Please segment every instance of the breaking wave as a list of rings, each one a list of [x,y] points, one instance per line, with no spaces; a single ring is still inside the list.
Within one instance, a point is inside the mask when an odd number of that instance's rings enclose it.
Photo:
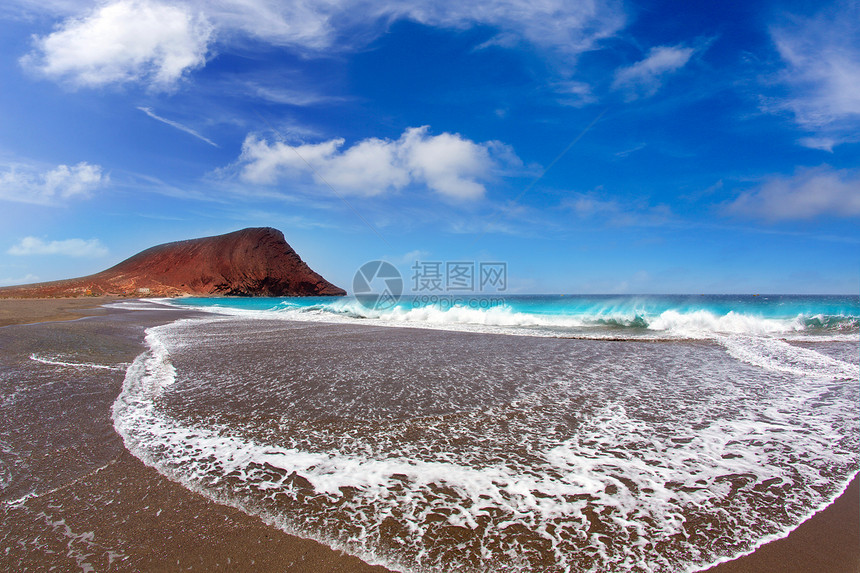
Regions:
[[[272,319],[339,322],[364,322],[378,325],[477,331],[490,333],[607,338],[630,337],[643,338],[710,338],[715,335],[758,335],[781,336],[815,335],[819,338],[827,336],[835,340],[851,340],[860,330],[860,314],[850,307],[839,312],[811,312],[807,307],[791,313],[791,306],[780,305],[777,312],[766,304],[759,305],[749,304],[740,310],[728,308],[726,304],[677,303],[674,299],[642,300],[634,298],[611,301],[589,300],[569,303],[563,298],[531,297],[479,298],[404,297],[397,305],[386,309],[367,308],[354,298],[334,299],[266,299],[262,300],[184,299],[175,304],[228,315]]]

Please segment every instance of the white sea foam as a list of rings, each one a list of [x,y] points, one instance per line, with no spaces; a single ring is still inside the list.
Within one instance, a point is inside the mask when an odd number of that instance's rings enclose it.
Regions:
[[[515,312],[505,307],[486,310],[456,307],[445,310],[437,308],[427,307],[406,310],[398,308],[385,311],[367,309],[355,301],[346,303],[307,308],[290,305],[276,310],[255,310],[230,307],[192,306],[195,310],[239,318],[274,321],[287,320],[301,322],[314,322],[368,325],[390,327],[405,327],[480,333],[537,336],[558,336],[557,332],[539,329],[542,327],[572,327],[583,326],[578,319],[543,319],[535,315]]]
[[[731,311],[721,316],[705,310],[698,310],[684,313],[674,310],[666,310],[655,319],[649,322],[648,328],[652,330],[665,331],[681,336],[690,337],[706,337],[714,333],[725,334],[741,334],[764,335],[781,334],[805,330],[800,316],[790,319],[772,319],[742,314]]]
[[[12,472],[8,466],[7,462],[0,458],[0,492],[8,486],[12,480]],[[3,457],[18,457],[10,444],[0,438],[0,454],[3,454]]]
[[[852,392],[837,392],[833,381],[856,378],[856,366],[769,338],[732,335],[717,338],[733,357],[762,369],[764,379],[743,383],[703,368],[691,401],[673,379],[642,380],[625,401],[606,395],[601,386],[637,363],[617,364],[612,356],[596,371],[548,381],[511,404],[462,415],[394,422],[380,435],[328,435],[344,428],[308,426],[305,438],[311,444],[339,443],[338,448],[289,447],[248,437],[243,429],[223,424],[180,422],[159,408],[157,397],[185,390],[170,353],[195,352],[194,336],[205,322],[241,343],[237,320],[183,321],[146,331],[149,350],[133,361],[113,410],[115,426],[132,453],[172,478],[219,501],[229,503],[292,532],[310,536],[373,562],[407,571],[542,570],[530,559],[535,551],[557,563],[551,570],[693,571],[719,559],[717,542],[741,552],[758,538],[783,535],[814,507],[819,507],[841,488],[829,472],[844,471],[843,479],[857,470],[857,415]],[[552,424],[583,408],[583,390],[599,406],[582,417],[574,434],[556,438]],[[484,556],[475,563],[459,555],[439,554],[433,540],[443,538],[447,527],[455,527],[463,539],[460,553]],[[412,443],[396,437],[420,428],[429,441]],[[463,454],[449,448],[452,435],[470,442]],[[697,520],[703,540],[690,541],[689,522]],[[774,498],[784,503],[784,513],[767,511]],[[386,538],[396,547],[383,547]]]
[[[30,355],[30,359],[37,362],[48,365],[74,368],[78,368],[102,370],[125,371],[129,367],[127,363],[112,365],[107,365],[85,362],[74,362],[63,356],[42,356],[34,353]]]
[[[172,299],[162,299],[153,298],[149,299],[136,299],[116,301],[102,305],[106,308],[133,311],[149,311],[162,309],[164,307],[174,307],[170,301]]]
[[[355,299],[342,299],[307,307],[288,301],[273,309],[256,310],[226,306],[193,306],[197,310],[229,316],[269,320],[283,320],[365,324],[534,336],[575,336],[589,338],[627,338],[635,339],[660,337],[701,339],[730,334],[759,335],[790,337],[809,333],[809,324],[826,317],[811,317],[801,314],[792,317],[772,318],[732,311],[722,315],[704,309],[688,310],[669,309],[654,315],[633,305],[625,307],[611,306],[593,308],[578,313],[562,314],[526,312],[497,301],[477,299],[455,304],[408,304],[387,309],[367,308]],[[828,330],[824,332],[816,331],[816,341],[851,341],[857,338],[856,334],[842,334]]]
[[[833,358],[811,349],[795,346],[781,340],[767,337],[737,336],[720,336],[715,339],[734,357],[749,364],[773,371],[790,373],[799,376],[816,378],[854,380],[860,377],[860,369],[857,365]]]

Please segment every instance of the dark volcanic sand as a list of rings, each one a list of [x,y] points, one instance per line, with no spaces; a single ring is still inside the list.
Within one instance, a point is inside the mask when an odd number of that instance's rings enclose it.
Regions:
[[[69,320],[89,316],[104,314],[105,310],[98,307],[104,304],[118,300],[114,297],[87,297],[83,298],[29,299],[14,299],[0,298],[0,327],[16,324],[28,324],[49,321]]]
[[[101,309],[89,314],[85,309],[105,301],[84,299],[35,301],[0,301],[0,324],[18,324],[96,314],[104,316],[75,321],[0,327],[0,541],[0,569],[12,571],[178,571],[386,571],[312,541],[291,536],[235,509],[216,504],[173,483],[126,452],[111,423],[110,408],[121,389],[125,368],[143,348],[144,329],[190,314],[171,310],[140,311]],[[857,479],[836,503],[801,526],[786,539],[767,544],[752,555],[715,567],[713,573],[804,571],[847,573],[860,571],[860,504]],[[113,369],[45,364],[29,359],[34,353],[45,361],[62,354],[64,361],[109,366]],[[15,502],[33,490],[36,496]]]
[[[72,322],[59,322],[0,328],[0,479],[5,487],[0,492],[0,570],[9,571],[333,571],[356,572],[385,571],[317,543],[286,534],[233,508],[218,505],[170,481],[127,453],[111,422],[110,407],[121,389],[124,373],[121,369],[142,351],[143,328],[178,318],[186,312],[168,311],[134,312],[102,309],[107,316]],[[117,366],[117,370],[47,365],[28,359],[33,352],[48,359],[57,354],[74,354],[79,362]],[[30,301],[21,302],[24,323],[38,316],[61,317],[63,301],[45,300],[45,313],[32,312]],[[35,489],[36,495],[18,503],[10,503]],[[1,301],[7,312],[16,301]],[[77,314],[81,308],[65,309]]]

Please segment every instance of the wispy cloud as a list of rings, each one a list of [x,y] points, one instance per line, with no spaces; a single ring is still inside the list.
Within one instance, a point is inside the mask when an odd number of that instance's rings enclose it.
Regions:
[[[33,283],[38,281],[39,277],[33,274],[28,274],[22,277],[10,278],[0,278],[0,286],[5,286],[27,284]]]
[[[463,29],[475,26],[487,26],[497,30],[497,36],[487,44],[506,45],[523,41],[570,56],[592,49],[599,41],[615,34],[626,24],[627,17],[622,2],[615,0],[596,2],[571,2],[564,0],[547,0],[537,3],[526,0],[497,0],[490,2],[463,2],[455,0],[346,0],[274,2],[270,0],[211,0],[197,5],[204,6],[210,19],[225,29],[240,30],[246,34],[277,45],[288,45],[314,51],[350,49],[383,33],[391,22],[398,20],[410,20],[430,26]]]
[[[247,92],[255,97],[274,103],[296,106],[307,106],[331,103],[343,102],[346,98],[340,97],[322,95],[310,90],[291,89],[280,87],[268,86],[260,83],[252,82],[247,82],[245,85]]]
[[[592,87],[588,84],[583,82],[571,80],[562,80],[554,83],[553,87],[557,95],[557,101],[563,105],[574,107],[581,107],[596,102],[598,98],[594,95]]]
[[[599,192],[574,193],[562,201],[561,207],[570,210],[581,220],[589,220],[601,222],[617,227],[638,226],[659,226],[669,223],[674,218],[671,209],[666,205],[650,205],[643,199],[632,201],[622,201]]]
[[[570,57],[592,49],[602,40],[614,35],[626,25],[627,17],[622,3],[614,1],[594,2],[571,2],[567,0],[547,0],[540,2],[525,0],[499,0],[492,2],[462,2],[454,0],[443,2],[426,0],[416,1],[387,2],[378,9],[381,14],[411,19],[428,25],[442,27],[465,28],[477,25],[492,26],[500,31],[494,44],[503,45],[519,41],[525,41]]]
[[[770,30],[773,41],[785,66],[779,81],[788,89],[787,96],[768,108],[778,111],[787,110],[791,112],[799,126],[814,135],[800,139],[799,143],[807,147],[828,150],[843,142],[855,142],[859,140],[860,124],[860,36],[857,32],[857,23],[860,19],[860,8],[856,3],[840,2],[836,6],[813,17],[788,16]]]
[[[43,14],[48,13],[55,16],[68,16],[80,11],[83,3],[79,0],[4,0],[3,7],[0,11],[4,16],[14,17],[19,19],[32,21],[38,14]]]
[[[152,118],[193,136],[215,147],[219,147],[220,146],[210,139],[202,135],[195,130],[175,121],[164,118],[156,114],[148,107],[138,107],[139,110],[142,111],[147,115]]]
[[[433,27],[460,29],[482,26],[498,31],[489,44],[505,46],[526,42],[571,64],[579,54],[594,49],[600,42],[617,34],[627,23],[627,15],[621,0],[590,2],[507,0],[471,3],[454,0],[326,0],[294,0],[286,3],[269,0],[189,0],[179,3],[157,0],[113,0],[91,8],[89,3],[48,2],[42,10],[66,19],[50,34],[35,38],[33,51],[20,60],[24,66],[47,77],[74,85],[92,87],[133,82],[145,84],[156,90],[171,90],[191,71],[204,66],[215,39],[224,44],[250,38],[278,46],[285,46],[313,55],[356,49],[384,33],[392,21],[409,20]],[[293,101],[307,94],[276,93],[262,89],[260,96]],[[75,7],[85,11],[69,17]],[[38,10],[36,3],[29,3],[29,10]]]
[[[388,257],[391,259],[400,264],[413,264],[417,261],[426,260],[430,256],[430,252],[425,250],[413,250],[400,256]]]
[[[629,101],[642,97],[649,97],[654,95],[661,87],[665,77],[680,70],[688,63],[695,50],[691,47],[677,46],[661,46],[653,47],[644,59],[629,66],[618,69],[615,74],[612,87],[625,92],[625,98]]]
[[[204,66],[213,28],[204,16],[186,6],[163,3],[156,0],[119,0],[99,6],[85,15],[68,19],[49,35],[35,38],[35,50],[21,59],[21,64],[49,78],[68,82],[72,85],[92,87],[133,82],[142,82],[157,90],[171,89],[188,71]]]
[[[835,170],[825,165],[815,168],[801,168],[791,177],[775,176],[768,179],[755,189],[745,192],[724,207],[728,214],[766,220],[772,222],[792,220],[809,219],[824,215],[831,215],[841,217],[860,217],[860,169],[851,169]]]
[[[619,159],[625,159],[630,155],[639,151],[647,147],[647,143],[641,143],[631,148],[619,151],[614,153],[614,156]]]
[[[55,168],[42,172],[31,166],[17,164],[6,167],[5,171],[0,171],[0,200],[49,205],[59,203],[67,199],[88,197],[97,189],[109,182],[109,176],[104,174],[101,166],[81,162],[73,166],[60,165]]]
[[[449,199],[474,200],[483,197],[486,190],[483,182],[498,174],[504,167],[519,164],[519,160],[509,147],[498,141],[476,143],[457,134],[446,133],[431,135],[427,126],[407,129],[398,140],[368,138],[344,149],[344,139],[335,139],[313,144],[289,145],[283,142],[269,142],[253,134],[246,138],[238,164],[242,179],[250,183],[273,184],[282,180],[309,175],[330,185],[339,192],[352,195],[371,196],[402,189],[410,185],[423,186]]]
[[[39,238],[30,236],[24,238],[7,250],[7,254],[18,256],[45,255],[61,255],[65,256],[95,258],[104,256],[108,254],[108,249],[97,239],[84,240],[77,238],[63,240],[45,241]]]

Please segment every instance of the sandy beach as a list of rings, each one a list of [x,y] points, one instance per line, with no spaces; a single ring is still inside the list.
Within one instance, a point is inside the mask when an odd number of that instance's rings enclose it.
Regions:
[[[100,306],[117,299],[113,297],[88,297],[84,298],[66,298],[44,299],[22,298],[0,298],[0,327],[16,324],[29,324],[41,322],[72,320],[86,316],[96,316],[106,313]]]
[[[0,366],[27,372],[37,366],[51,365],[51,357],[74,348],[89,366],[52,365],[67,380],[40,393],[34,386],[21,386],[13,404],[4,403],[3,441],[32,444],[30,458],[17,461],[29,470],[29,483],[6,482],[2,510],[0,568],[7,570],[190,571],[236,570],[273,571],[386,571],[312,541],[292,536],[236,509],[213,502],[170,481],[128,453],[113,428],[109,409],[121,390],[125,367],[141,352],[144,329],[191,313],[173,310],[138,312],[131,309],[101,309],[108,299],[0,300]],[[766,544],[752,554],[708,570],[714,573],[815,572],[852,573],[860,571],[860,498],[857,478],[835,503],[800,526],[786,538]],[[44,357],[44,364],[30,360],[30,356]],[[88,315],[95,318],[69,322]]]
[[[291,536],[233,508],[217,504],[166,479],[126,452],[111,425],[110,408],[122,385],[122,370],[72,369],[83,385],[68,389],[62,409],[41,410],[3,423],[4,434],[40,433],[47,419],[50,426],[41,440],[55,445],[36,452],[28,463],[42,473],[36,496],[14,503],[18,493],[4,496],[2,510],[0,569],[10,571],[317,571],[361,572],[385,571],[313,541]],[[52,353],[48,340],[63,338],[65,342],[89,348],[95,343],[103,362],[129,363],[140,350],[144,327],[175,319],[177,312],[149,313],[145,324],[136,324],[133,312],[97,308],[109,299],[0,300],[0,312],[5,328],[0,328],[1,358],[27,358],[28,352]],[[101,321],[124,322],[124,328],[110,331]],[[64,322],[86,316],[106,316],[102,319]],[[40,346],[29,348],[21,341],[37,339]],[[82,437],[98,435],[92,443]]]

